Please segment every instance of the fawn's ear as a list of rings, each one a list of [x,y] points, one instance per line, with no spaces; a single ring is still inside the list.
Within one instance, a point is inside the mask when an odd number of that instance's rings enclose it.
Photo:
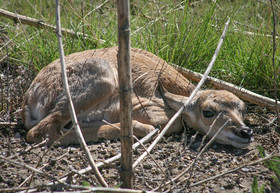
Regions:
[[[163,98],[166,103],[170,108],[176,110],[174,111],[178,111],[184,104],[188,98],[188,97],[183,96],[181,95],[177,95],[169,92],[160,84],[159,83],[158,87],[161,94]]]

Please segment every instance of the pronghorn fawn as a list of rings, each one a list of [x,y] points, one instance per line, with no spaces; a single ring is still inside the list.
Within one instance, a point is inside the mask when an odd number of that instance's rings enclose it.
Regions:
[[[98,139],[115,139],[120,137],[119,108],[119,98],[117,64],[117,47],[102,49],[90,50],[72,54],[65,58],[66,67],[70,91],[80,125],[86,141],[98,141]],[[131,48],[131,57],[133,88],[132,101],[132,126],[137,137],[143,137],[157,126],[164,127],[170,119],[183,104],[194,88],[193,84],[163,60],[149,52],[143,50]],[[60,61],[56,60],[41,70],[26,93],[23,108],[23,118],[25,127],[29,130],[27,137],[28,142],[39,142],[48,136],[50,145],[64,133],[69,132],[60,141],[61,146],[78,142],[73,130],[68,131],[72,126],[70,113],[68,109],[68,102],[63,89],[60,65]],[[167,134],[178,132],[183,128],[182,119],[190,127],[205,135],[211,127],[208,137],[212,137],[223,124],[229,119],[228,125],[215,137],[218,143],[231,145],[238,148],[247,147],[251,143],[252,131],[244,123],[245,104],[236,95],[224,90],[201,90],[185,109],[180,118],[175,121]]]

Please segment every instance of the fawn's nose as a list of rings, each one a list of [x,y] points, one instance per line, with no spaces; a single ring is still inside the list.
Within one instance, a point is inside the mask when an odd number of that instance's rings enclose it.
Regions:
[[[241,128],[240,131],[240,137],[245,138],[251,138],[253,135],[253,130],[246,126],[245,126]]]

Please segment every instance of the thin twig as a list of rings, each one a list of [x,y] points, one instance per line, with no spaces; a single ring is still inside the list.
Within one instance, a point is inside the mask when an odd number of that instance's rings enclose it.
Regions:
[[[260,36],[265,37],[274,38],[274,36],[269,34],[265,34],[252,32],[248,31],[243,31],[239,29],[235,29],[232,31],[236,32],[240,32],[246,35],[255,36]],[[276,39],[280,39],[280,37],[279,36],[275,36]]]
[[[156,161],[153,157],[147,150],[147,149],[141,141],[140,141],[134,134],[133,137],[142,147],[148,154],[149,156],[157,166],[160,170],[162,173],[163,174],[165,175],[165,173],[163,169]],[[105,120],[101,120],[105,123],[111,125],[111,126],[116,128],[120,130],[120,128],[113,124],[112,124]]]
[[[0,122],[0,126],[10,126],[8,127],[13,126],[18,126],[22,125],[16,122]]]
[[[15,154],[12,155],[7,158],[11,159],[14,158],[20,155],[21,154],[23,154],[29,152],[31,150],[46,144],[48,141],[46,138],[45,140],[44,140],[41,142],[40,143],[31,145],[24,150]]]
[[[59,188],[61,188],[63,187],[77,190],[81,190],[79,192],[79,193],[83,192],[82,190],[88,190],[84,192],[89,192],[90,192],[91,187],[85,186],[81,186],[70,184],[55,184],[51,183],[53,184],[47,184],[49,185],[43,184],[39,185],[29,188],[31,187],[18,187],[8,188],[4,188],[0,189],[0,192],[17,192],[26,190],[26,191],[30,193],[31,192],[38,192],[36,190],[48,187],[55,188],[53,187],[59,186]]]
[[[217,136],[220,132],[222,130],[227,126],[230,121],[231,120],[227,120],[219,129],[215,134],[209,141],[202,149],[192,162],[187,169],[186,169],[181,173],[171,180],[166,183],[165,182],[165,186],[170,184],[170,183],[175,181],[182,177],[184,175],[193,167],[196,162],[204,152],[212,143],[216,138]],[[157,190],[156,188],[155,190]]]
[[[67,184],[68,185],[64,185],[61,187],[72,188],[70,189],[80,190],[77,192],[94,192],[99,193],[97,192],[108,193],[157,193],[152,191],[148,191],[129,189],[112,188],[98,187],[91,187],[75,185]],[[27,190],[30,192],[28,187],[22,187],[20,188],[8,188],[0,189],[1,192],[13,192],[18,191]],[[46,187],[52,187],[55,185],[43,185],[45,184],[32,188],[31,192],[32,191],[35,189]]]
[[[88,13],[83,17],[83,20],[86,20],[84,19],[92,13],[99,9],[104,5],[109,2],[109,0],[105,0],[104,2],[96,7]]]
[[[131,189],[127,189],[113,188],[105,188],[95,187],[90,189],[92,190],[90,191],[94,192],[115,193],[155,193],[152,191],[136,190]]]
[[[64,182],[59,179],[52,176],[44,172],[40,171],[40,170],[28,165],[24,163],[22,163],[12,160],[8,158],[3,157],[5,156],[0,155],[0,159],[2,159],[14,165],[26,168],[27,169],[36,173],[38,173],[51,179],[52,180],[54,180],[62,184],[64,184]]]
[[[152,160],[157,166],[160,170],[162,173],[162,174],[166,175],[163,169],[154,158],[147,150],[147,148],[143,145],[145,144],[142,144],[140,140],[135,136],[133,134],[133,138],[138,142],[139,142],[143,149],[147,152],[149,156]]]
[[[65,63],[64,56],[64,52],[62,42],[62,38],[60,20],[60,8],[59,3],[60,5],[60,0],[56,0],[56,17],[57,37],[58,41],[60,58],[61,64],[61,68],[65,93],[68,99],[69,103],[69,110],[71,114],[71,118],[74,126],[75,126],[75,130],[79,141],[81,146],[84,150],[90,165],[93,169],[93,171],[100,184],[103,186],[108,187],[107,183],[106,183],[98,169],[95,163],[87,146],[83,136],[80,128],[78,122],[74,108],[74,106],[73,102],[71,98],[70,92],[67,79]]]
[[[223,113],[219,113],[218,115],[211,125],[207,133],[203,136],[202,141],[198,149],[198,152],[200,153],[197,154],[195,159],[192,165],[194,166],[194,165],[196,162],[201,153],[203,153],[210,144],[211,144],[218,134],[222,129],[220,128],[208,143],[203,147],[204,143],[206,139],[209,135],[213,128],[213,127],[216,123],[216,122],[222,114]],[[190,174],[188,178],[188,182],[187,182],[189,185],[189,179],[192,177],[193,173],[193,169],[194,167],[191,167],[190,172]],[[201,151],[202,146],[203,148]],[[227,120],[230,121],[230,120],[231,119]]]
[[[191,101],[199,90],[205,81],[212,68],[214,64],[221,47],[224,39],[225,37],[226,31],[227,31],[230,20],[229,19],[226,23],[222,34],[217,47],[210,63],[207,69],[204,74],[203,78],[200,81],[191,95],[181,108],[178,111],[171,119],[164,128],[159,135],[149,147],[147,150],[149,153],[154,147],[160,140],[165,134],[173,123],[180,115],[186,107]],[[146,157],[147,153],[148,152],[144,152],[134,163],[133,166],[134,168]]]
[[[273,154],[270,154],[263,158],[261,158],[253,162],[245,164],[234,169],[228,170],[225,171],[215,176],[208,178],[192,184],[188,187],[191,187],[196,186],[206,182],[217,178],[225,175],[236,171],[247,166],[255,165],[256,164],[267,160],[271,158],[272,156],[273,158]]]
[[[105,165],[117,160],[120,159],[121,155],[120,153],[118,154],[117,155],[102,162],[97,163],[96,166],[97,168],[101,168],[101,167],[105,166]],[[140,141],[142,144],[146,143],[160,131],[157,129],[156,129],[154,130],[140,140]],[[83,174],[92,170],[92,167],[90,166],[86,168],[79,171],[79,174]],[[140,143],[138,142],[133,145],[133,150],[137,149],[140,145]],[[60,180],[63,181],[64,181],[68,178],[66,177],[64,177]]]
[[[131,35],[132,36],[137,33],[143,29],[147,28],[147,27],[152,25],[158,21],[163,19],[161,18],[165,16],[168,14],[173,12],[177,10],[178,7],[186,2],[186,0],[185,0],[183,1],[182,1],[179,3],[174,7],[171,7],[173,8],[167,11],[159,17],[154,19],[144,26],[141,27],[134,31]]]
[[[203,146],[206,139],[209,135],[212,130],[212,129],[216,122],[222,114],[221,111],[210,126],[209,130],[207,131],[206,135],[203,136],[201,144],[199,148],[198,147],[198,151],[200,151],[202,147]]]
[[[34,175],[34,172],[26,178],[19,186],[20,187],[21,187],[29,181],[29,185],[27,186],[30,186],[30,182],[31,182]],[[69,148],[68,151],[62,155],[58,157],[55,159],[56,161],[62,159],[65,155],[69,154]],[[41,166],[39,170],[41,171],[43,169],[50,164],[48,163],[44,164],[42,167]],[[36,168],[38,168],[40,162],[38,161],[36,165]],[[48,151],[45,151],[43,155],[44,156],[40,156],[43,158]],[[46,144],[47,141],[48,140],[44,140]],[[51,149],[51,148],[52,147],[48,148]]]

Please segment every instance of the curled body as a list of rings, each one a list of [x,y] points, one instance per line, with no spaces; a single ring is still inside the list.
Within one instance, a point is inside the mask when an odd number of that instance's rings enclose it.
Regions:
[[[89,50],[69,55],[65,57],[66,68],[70,92],[82,131],[86,141],[97,141],[101,138],[108,139],[115,139],[120,137],[119,108],[119,91],[117,57],[117,47]],[[131,57],[133,89],[132,100],[132,126],[137,137],[143,137],[159,125],[162,129],[185,101],[194,89],[194,85],[187,79],[163,60],[151,53],[140,49],[131,48]],[[27,140],[32,143],[37,142],[48,136],[50,145],[71,127],[71,118],[66,97],[63,90],[60,61],[56,60],[41,70],[26,92],[23,107],[23,116],[24,125],[28,129]],[[252,131],[243,123],[245,107],[245,103],[229,91],[207,90],[200,90],[190,105],[186,107],[180,118],[174,123],[167,134],[178,132],[183,128],[182,119],[186,124],[205,135],[211,126],[210,138],[227,120],[231,122],[221,131],[216,139],[219,143],[232,145],[239,148],[245,147],[250,144]],[[67,145],[71,143],[79,143],[73,130],[71,131],[60,140],[60,145]],[[219,114],[218,119],[212,124]]]

